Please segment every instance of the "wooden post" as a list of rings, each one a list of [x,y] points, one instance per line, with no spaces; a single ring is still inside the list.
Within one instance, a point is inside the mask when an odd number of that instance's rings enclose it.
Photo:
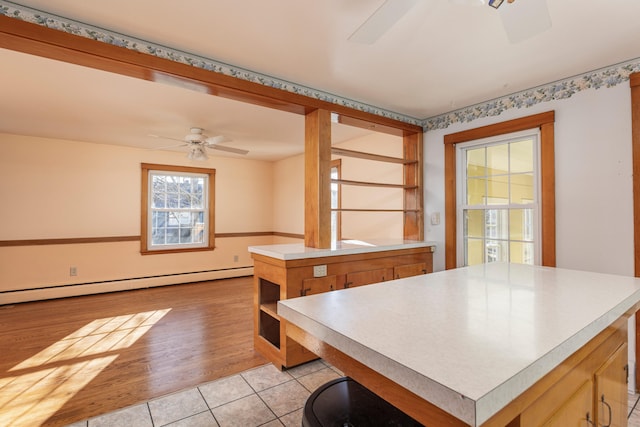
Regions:
[[[330,168],[331,156],[331,130],[330,111],[318,109],[308,113],[305,117],[305,230],[305,246],[315,248],[330,248],[331,242],[331,223],[330,219],[331,211]]]
[[[406,134],[403,138],[403,156],[406,162],[404,166],[404,185],[413,187],[404,190],[404,215],[403,238],[409,240],[424,240],[423,188],[422,180],[423,163],[422,159],[423,133]]]
[[[631,99],[632,150],[633,193],[633,208],[634,238],[634,273],[636,277],[640,277],[640,73],[634,73],[630,75]],[[640,312],[635,312],[635,351],[636,365],[637,366],[640,359]],[[637,393],[640,389],[640,370],[636,366],[635,380],[635,389]]]

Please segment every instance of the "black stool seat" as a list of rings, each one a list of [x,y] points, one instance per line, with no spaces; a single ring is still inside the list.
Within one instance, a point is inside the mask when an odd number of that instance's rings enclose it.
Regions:
[[[367,427],[371,426],[380,427],[413,427],[422,425],[395,407],[349,377],[344,377],[329,382],[320,387],[312,393],[306,402],[303,414],[302,427]]]

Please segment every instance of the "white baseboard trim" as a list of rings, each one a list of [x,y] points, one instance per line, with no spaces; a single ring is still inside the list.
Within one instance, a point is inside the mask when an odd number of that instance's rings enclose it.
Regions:
[[[239,268],[177,274],[162,276],[126,279],[112,281],[77,284],[11,291],[0,293],[0,305],[25,302],[51,299],[111,292],[146,288],[203,281],[248,276],[253,275],[253,267],[242,267]]]

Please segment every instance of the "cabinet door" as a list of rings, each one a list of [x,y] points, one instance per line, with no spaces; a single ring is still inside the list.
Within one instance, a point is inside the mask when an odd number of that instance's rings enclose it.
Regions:
[[[336,275],[325,276],[325,277],[305,279],[302,281],[302,285],[301,296],[304,296],[331,291],[336,289]]]
[[[614,353],[598,370],[595,375],[595,389],[596,413],[598,422],[597,426],[605,426],[616,427],[627,426],[628,397],[627,392],[627,344],[625,343],[618,348]]]
[[[402,265],[394,267],[394,279],[399,279],[401,278],[425,274],[427,273],[426,267],[426,263],[418,263],[412,264]]]
[[[582,385],[548,420],[541,425],[545,427],[593,427],[593,413],[592,409],[593,399],[593,383],[590,379]]]
[[[384,276],[388,276],[387,269],[379,269],[369,270],[357,272],[347,273],[345,287],[353,287],[382,282],[390,278]]]

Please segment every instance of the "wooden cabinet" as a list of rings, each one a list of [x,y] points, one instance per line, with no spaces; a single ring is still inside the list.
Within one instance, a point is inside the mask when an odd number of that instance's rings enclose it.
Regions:
[[[593,382],[590,380],[584,383],[549,419],[541,425],[545,427],[584,427],[589,425],[589,422],[593,420],[593,412],[592,408],[593,402]]]
[[[573,367],[557,382],[522,413],[519,418],[519,423],[514,422],[510,425],[524,427],[535,427],[539,426],[550,427],[627,427],[627,345],[623,338],[614,335],[589,354],[577,365]]]
[[[627,382],[628,369],[627,360],[628,356],[627,349],[627,344],[623,344],[618,349],[607,361],[604,365],[599,368],[595,375],[595,413],[599,426],[622,427],[627,425],[627,417],[628,395],[626,386]],[[620,384],[625,384],[625,387],[621,387]]]
[[[354,287],[376,283],[383,282],[391,278],[387,270],[388,269],[376,269],[346,273],[346,280],[344,284],[344,288]]]
[[[398,266],[394,267],[393,278],[396,279],[413,276],[421,274],[425,274],[427,271],[427,265],[424,263],[418,263],[412,264]]]
[[[286,336],[286,322],[277,315],[277,302],[281,300],[385,281],[398,277],[405,277],[432,272],[432,245],[417,248],[401,249],[312,258],[285,260],[252,253],[254,261],[254,348],[279,368],[290,367],[315,359],[316,355]],[[314,267],[320,267],[326,275],[315,277]]]

